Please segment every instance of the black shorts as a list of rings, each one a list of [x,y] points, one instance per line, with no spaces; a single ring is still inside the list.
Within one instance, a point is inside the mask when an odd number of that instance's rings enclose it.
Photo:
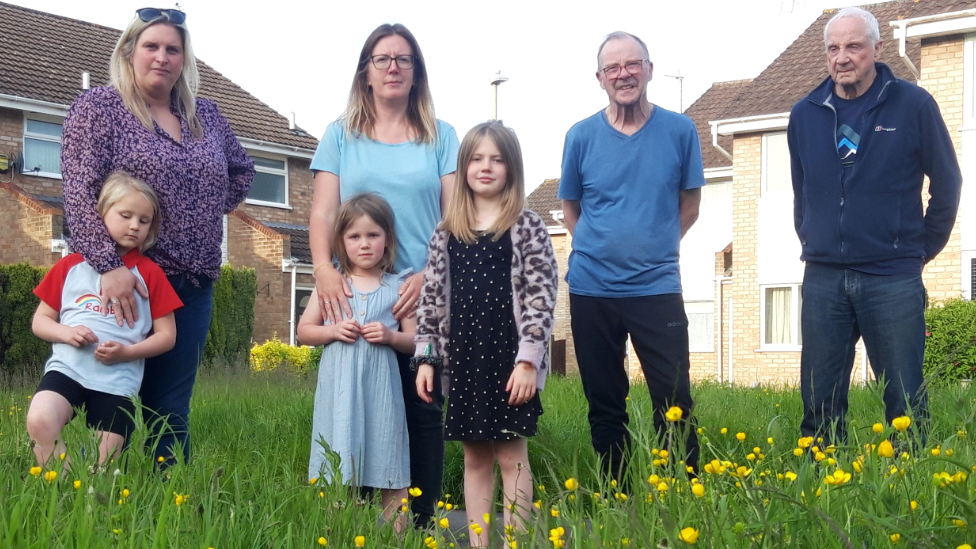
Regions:
[[[87,410],[86,421],[87,426],[96,430],[109,432],[121,435],[127,439],[134,429],[134,423],[135,407],[133,401],[128,397],[101,392],[85,388],[75,380],[57,371],[48,371],[42,378],[36,391],[52,391],[64,397],[75,410],[83,407]]]

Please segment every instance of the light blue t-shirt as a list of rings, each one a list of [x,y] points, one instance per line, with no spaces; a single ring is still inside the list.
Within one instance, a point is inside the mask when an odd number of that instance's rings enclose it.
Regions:
[[[573,234],[572,247],[566,279],[571,293],[595,297],[630,297],[681,293],[681,286],[678,262],[680,238],[679,191],[699,188],[705,184],[698,133],[690,118],[655,106],[649,120],[635,134],[628,136],[614,129],[601,111],[573,126],[566,135],[558,195],[560,199],[580,201],[581,213]]]
[[[427,245],[441,217],[441,177],[455,172],[459,147],[456,131],[448,124],[438,120],[436,142],[432,144],[409,142],[397,144],[387,144],[362,136],[347,135],[344,119],[329,124],[311,163],[313,173],[320,170],[336,174],[340,181],[340,198],[344,201],[356,193],[375,192],[388,201],[394,212],[397,243],[395,269],[399,271],[409,268],[422,273],[427,261]]]

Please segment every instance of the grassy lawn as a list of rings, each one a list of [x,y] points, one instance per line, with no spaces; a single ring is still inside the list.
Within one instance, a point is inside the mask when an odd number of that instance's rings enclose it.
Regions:
[[[596,459],[590,447],[585,404],[578,378],[555,379],[548,382],[539,434],[529,444],[538,508],[531,531],[497,540],[499,546],[534,547],[681,547],[693,544],[699,547],[957,547],[976,542],[976,484],[968,479],[976,462],[974,388],[942,388],[931,393],[933,424],[926,448],[911,449],[892,426],[873,427],[884,420],[880,395],[870,388],[851,392],[850,447],[797,450],[801,405],[797,389],[729,388],[703,383],[694,387],[705,469],[699,481],[690,481],[675,455],[662,455],[650,434],[649,400],[644,386],[633,386],[630,405],[635,441],[630,482],[617,487],[599,483],[595,474]],[[355,503],[344,487],[310,486],[306,480],[314,380],[280,372],[253,375],[232,371],[203,373],[193,401],[193,463],[172,468],[163,479],[141,449],[142,431],[116,472],[90,473],[81,449],[96,447],[79,421],[73,422],[65,435],[75,463],[71,471],[36,469],[23,424],[34,379],[0,388],[0,506],[0,547],[174,547],[187,548],[294,547],[446,547],[465,544],[451,532],[464,531],[464,523],[399,536],[377,522],[378,508]],[[462,504],[462,456],[459,444],[448,444],[443,515],[450,506]]]

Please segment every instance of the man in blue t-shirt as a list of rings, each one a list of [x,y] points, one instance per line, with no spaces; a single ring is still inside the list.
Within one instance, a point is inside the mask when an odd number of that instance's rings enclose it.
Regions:
[[[698,135],[693,122],[686,116],[662,109],[648,102],[646,90],[653,68],[646,45],[637,37],[620,31],[609,35],[599,47],[597,79],[609,98],[609,107],[574,125],[566,135],[558,196],[562,201],[565,224],[573,237],[567,277],[575,348],[589,413],[592,442],[608,475],[622,479],[625,468],[625,453],[630,442],[626,401],[630,383],[624,365],[628,333],[640,361],[655,411],[654,423],[667,448],[673,444],[673,429],[687,440],[684,457],[687,465],[697,468],[698,439],[689,421],[693,403],[690,395],[688,325],[682,298],[678,261],[680,239],[698,218],[701,186],[705,183]],[[664,415],[672,407],[680,408],[682,420],[674,425]]]
[[[823,437],[822,446],[845,443],[848,395],[856,342],[862,337],[875,375],[885,383],[883,398],[887,421],[911,413],[924,428],[928,412],[922,367],[925,342],[925,294],[921,274],[923,265],[934,258],[946,244],[955,222],[962,178],[953,145],[938,106],[930,94],[913,83],[897,79],[887,65],[878,62],[883,46],[876,17],[861,8],[844,8],[827,23],[824,34],[829,77],[792,108],[788,130],[794,197],[794,220],[805,263],[801,316],[801,395],[805,409],[800,431],[805,436]],[[929,202],[923,214],[922,188],[924,176],[929,176]]]

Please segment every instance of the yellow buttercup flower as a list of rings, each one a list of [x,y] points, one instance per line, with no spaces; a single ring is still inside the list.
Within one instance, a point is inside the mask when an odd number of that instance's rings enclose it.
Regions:
[[[579,486],[578,481],[574,478],[568,478],[564,483],[565,488],[572,491],[576,490]]]
[[[882,433],[884,429],[884,425],[881,423],[875,423],[872,427],[873,431],[878,434]]]
[[[837,469],[832,475],[828,475],[824,480],[825,484],[832,485],[840,485],[849,482],[852,476],[850,473],[846,472],[841,469]]]
[[[554,517],[559,517],[559,510],[556,508],[551,508],[550,511],[551,516]]]
[[[317,541],[318,544],[322,546],[326,546],[329,544],[328,543],[325,537],[319,537]]]
[[[788,480],[793,481],[794,481],[798,478],[796,474],[795,473],[791,471],[786,471],[785,476]]]
[[[745,440],[746,438],[746,433],[742,432],[738,432],[736,435],[737,440],[741,441],[740,442]]]
[[[699,537],[699,531],[692,527],[686,527],[679,532],[679,539],[689,544],[695,544]]]
[[[489,513],[486,513],[482,515],[486,525],[490,524],[490,521],[491,517]]]
[[[958,546],[956,549],[973,549],[971,545],[967,543],[968,544],[963,544]]]
[[[665,416],[667,420],[672,422],[676,422],[682,419],[683,415],[683,411],[680,407],[672,406],[666,411]]]
[[[411,487],[408,491],[409,495],[415,498],[421,496],[422,492],[420,488],[416,487]]]
[[[884,439],[878,446],[877,450],[878,454],[884,457],[891,458],[894,454],[894,449],[890,441]]]
[[[918,502],[914,500],[913,500],[911,501],[910,502],[910,507],[912,511],[913,511],[917,510],[918,506]]]
[[[899,541],[901,536],[897,533],[889,535],[889,538],[892,544],[897,544]]]
[[[447,511],[451,511],[454,507],[455,506],[451,503],[447,503],[445,504],[445,508]]]
[[[189,497],[189,495],[177,494],[179,493],[174,492],[174,502],[176,506],[180,506],[184,504]]]
[[[892,425],[896,430],[901,431],[905,431],[911,424],[911,419],[907,416],[901,416],[892,420]]]
[[[813,443],[813,436],[808,436],[806,437],[802,437],[798,439],[797,444],[798,447],[804,449],[809,448]]]
[[[73,487],[77,490],[81,488],[82,484],[83,483],[79,480],[75,480],[73,483]]]
[[[695,496],[699,497],[703,497],[705,494],[705,489],[703,485],[701,484],[696,484],[692,486],[692,492]]]
[[[32,476],[38,476],[42,473],[42,468],[38,466],[33,466],[35,467],[31,467],[29,471]]]
[[[363,547],[365,544],[365,536],[359,535],[354,538],[354,543],[356,547]]]
[[[445,529],[449,528],[450,524],[448,518],[445,517],[440,519],[439,524],[440,527]]]
[[[726,435],[728,433],[728,429],[723,427],[720,431],[720,432],[722,435]]]
[[[953,519],[952,521],[954,525],[960,528],[964,528],[967,524],[965,520],[959,519]]]
[[[798,457],[802,456],[804,454],[804,450],[803,449],[798,447],[793,450],[793,454]]]
[[[54,482],[57,478],[58,474],[57,471],[51,470],[52,471],[47,471],[44,475],[45,480],[49,482]]]

